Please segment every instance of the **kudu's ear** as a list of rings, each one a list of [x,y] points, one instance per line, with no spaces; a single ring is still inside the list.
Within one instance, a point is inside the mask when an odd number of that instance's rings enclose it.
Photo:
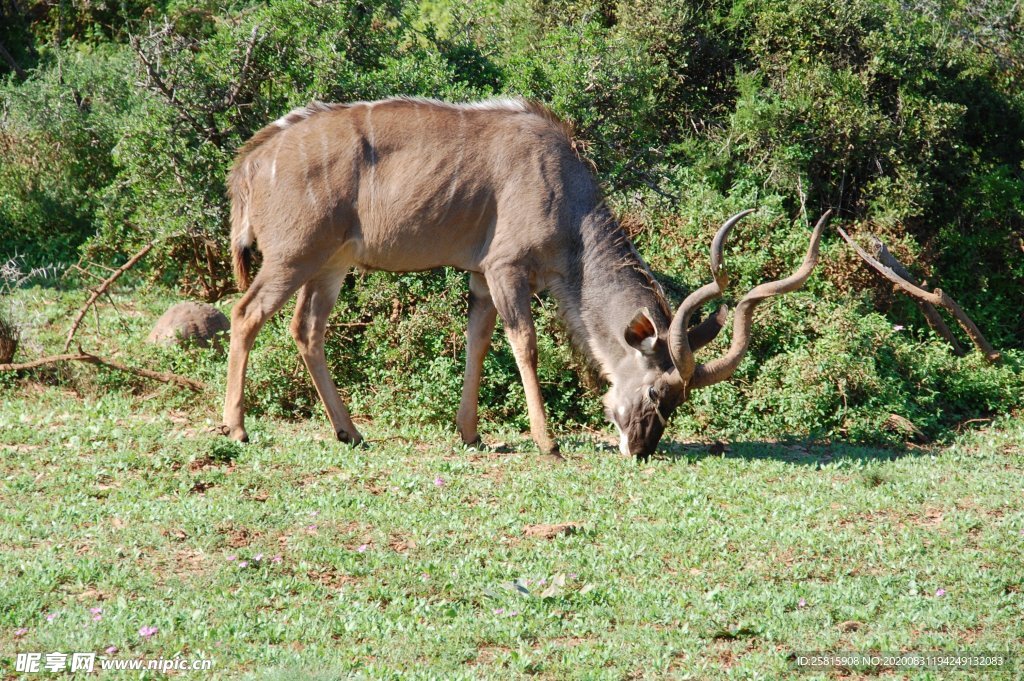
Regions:
[[[641,308],[626,327],[624,337],[627,344],[643,354],[650,354],[654,349],[658,336],[657,330],[647,308]]]

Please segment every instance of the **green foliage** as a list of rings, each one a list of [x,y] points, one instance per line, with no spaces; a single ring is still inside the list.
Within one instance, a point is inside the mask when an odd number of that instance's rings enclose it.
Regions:
[[[938,342],[917,340],[879,315],[862,310],[823,303],[806,294],[795,294],[770,304],[772,309],[758,314],[751,351],[732,380],[699,393],[677,421],[684,436],[773,438],[781,435],[893,444],[916,438],[932,439],[963,420],[1005,411],[1024,404],[1021,380],[1022,356],[1011,350],[1000,365],[989,365],[976,353],[958,359]]]
[[[29,265],[41,265],[70,259],[78,246],[95,233],[97,216],[101,209],[101,193],[115,178],[117,171],[111,152],[127,124],[126,115],[142,96],[132,85],[134,65],[125,50],[109,46],[93,48],[82,45],[57,51],[52,68],[40,69],[25,84],[0,83],[0,153],[5,161],[0,166],[0,262],[21,253]]]
[[[6,256],[22,252],[29,264],[73,261],[82,254],[114,265],[151,240],[158,244],[139,268],[160,286],[214,301],[233,291],[227,265],[227,205],[222,182],[238,146],[267,122],[313,99],[342,101],[410,94],[464,101],[501,93],[539,98],[576,126],[579,148],[595,162],[613,205],[624,215],[643,255],[664,278],[675,300],[705,281],[707,239],[724,216],[751,205],[760,207],[734,234],[726,257],[732,278],[731,300],[760,281],[787,273],[802,256],[810,220],[831,205],[847,227],[881,234],[917,274],[953,294],[1007,358],[1001,367],[982,366],[972,357],[957,360],[927,331],[916,309],[862,270],[838,243],[826,243],[821,267],[802,292],[759,312],[750,356],[731,383],[700,394],[679,418],[683,434],[805,435],[889,442],[913,435],[900,418],[932,437],[959,421],[1021,406],[1020,353],[1024,331],[1018,300],[1024,285],[1024,108],[1024,10],[1009,0],[851,0],[713,0],[698,7],[667,0],[538,0],[528,3],[384,0],[331,2],[214,0],[198,5],[173,0],[159,3],[27,3],[31,12],[2,26],[0,40],[27,73],[0,81],[0,240]],[[466,286],[463,274],[440,270],[429,274],[353,276],[332,318],[327,351],[332,368],[356,411],[396,422],[408,419],[451,421],[461,381]],[[287,310],[260,335],[251,366],[251,405],[259,413],[301,416],[321,409],[288,334]],[[554,421],[598,422],[596,390],[581,383],[582,360],[572,354],[549,301],[537,305],[545,397]],[[511,355],[499,333],[486,366],[482,409],[484,417],[525,427],[522,395]],[[222,355],[191,351],[154,360],[217,382],[224,369]]]

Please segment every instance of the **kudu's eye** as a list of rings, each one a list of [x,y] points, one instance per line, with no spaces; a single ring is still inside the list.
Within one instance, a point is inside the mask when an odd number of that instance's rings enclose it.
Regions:
[[[649,386],[647,394],[649,399],[653,402],[659,402],[659,395],[654,386]]]

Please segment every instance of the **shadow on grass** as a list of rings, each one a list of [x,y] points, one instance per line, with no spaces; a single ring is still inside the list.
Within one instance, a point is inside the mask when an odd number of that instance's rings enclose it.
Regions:
[[[894,461],[901,458],[928,455],[932,449],[912,446],[905,448],[891,448],[840,442],[821,442],[795,439],[788,441],[753,441],[701,443],[685,443],[665,440],[651,460],[676,461],[682,460],[695,461],[711,457],[753,460],[774,460],[792,464],[819,468],[839,461],[876,462]]]
[[[649,462],[694,462],[708,458],[727,458],[751,460],[775,460],[797,465],[819,468],[839,461],[880,462],[894,461],[902,458],[929,455],[933,453],[933,448],[910,444],[900,447],[889,447],[830,441],[818,441],[794,438],[790,440],[770,441],[704,442],[682,442],[668,439],[662,440],[656,453],[650,457]],[[606,453],[610,456],[622,456],[615,445],[592,435],[581,435],[560,438],[564,451],[577,452],[590,450]]]

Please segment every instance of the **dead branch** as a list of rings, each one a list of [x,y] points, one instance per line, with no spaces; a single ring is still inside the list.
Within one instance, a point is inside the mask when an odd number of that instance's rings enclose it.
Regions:
[[[252,30],[247,45],[238,77],[234,86],[226,98],[224,105],[225,110],[234,105],[237,98],[245,83],[251,61],[252,54],[260,36],[259,35],[260,24],[256,24]]]
[[[190,124],[195,132],[207,139],[219,142],[223,139],[222,135],[211,115],[207,116],[206,126],[188,109],[186,104],[179,100],[174,85],[165,80],[160,70],[159,57],[155,62],[146,51],[142,39],[136,36],[130,36],[129,45],[144,68],[148,80],[146,84],[147,88],[163,96],[169,106],[175,109],[179,116]],[[168,33],[172,28],[167,24],[162,30],[154,34],[150,38]]]
[[[975,324],[949,295],[937,288],[931,294],[901,277],[890,267],[884,265],[861,248],[842,228],[838,230],[843,239],[853,248],[864,261],[884,277],[893,283],[907,294],[917,299],[947,309],[955,318],[988,362],[993,363],[1000,359],[1000,354],[992,348]]]
[[[131,367],[114,360],[104,358],[85,352],[79,348],[79,353],[50,356],[19,364],[0,364],[0,372],[7,371],[24,371],[48,365],[69,361],[78,361],[105,366],[110,368],[166,383],[176,384],[197,391],[206,390],[205,384],[186,377],[167,372],[159,372],[135,367]]]
[[[125,264],[118,268],[96,288],[91,289],[92,293],[86,302],[79,311],[74,320],[67,336],[63,350],[67,352],[76,332],[89,309],[96,301],[118,278],[133,266],[153,248],[156,242],[151,242],[128,260]]]
[[[964,356],[965,351],[939,314],[936,308],[929,302],[914,298],[930,326],[952,346],[954,353],[958,356]],[[911,284],[917,286],[917,282],[905,267],[891,253],[883,242],[876,237],[870,236],[872,250],[877,260],[882,264],[890,268],[899,276]]]

